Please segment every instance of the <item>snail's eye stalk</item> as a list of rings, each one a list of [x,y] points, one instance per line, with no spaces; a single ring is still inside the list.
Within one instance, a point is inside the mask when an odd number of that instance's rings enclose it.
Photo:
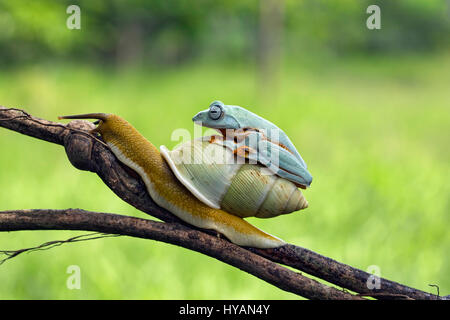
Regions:
[[[212,105],[209,110],[209,117],[213,120],[217,120],[222,117],[223,113],[224,113],[223,109],[220,105],[214,104],[216,105]]]

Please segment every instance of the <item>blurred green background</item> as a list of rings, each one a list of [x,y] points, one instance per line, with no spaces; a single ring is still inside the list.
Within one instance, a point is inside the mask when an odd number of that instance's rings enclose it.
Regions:
[[[383,277],[434,293],[429,284],[439,285],[441,294],[450,294],[449,176],[450,114],[450,2],[442,0],[349,1],[275,1],[203,1],[160,0],[148,1],[0,1],[0,105],[23,108],[35,116],[53,120],[59,115],[93,112],[108,112],[123,116],[156,145],[174,146],[180,141],[171,141],[174,129],[185,128],[193,132],[192,116],[215,99],[245,107],[277,124],[288,134],[306,161],[314,179],[312,187],[304,192],[310,204],[308,210],[267,220],[249,219],[257,226],[288,241],[364,270],[373,265],[378,267]],[[294,295],[280,290],[256,278],[203,255],[159,242],[120,237],[68,244],[49,250],[22,255],[0,266],[0,299],[299,299]],[[119,199],[92,173],[78,171],[69,164],[62,148],[0,128],[0,210],[36,208],[78,208],[150,218]],[[67,238],[80,233],[57,231],[0,232],[0,249],[18,249],[37,245],[47,241]],[[368,30],[366,7],[375,3],[381,7],[381,30]],[[81,30],[68,30],[66,7],[76,3],[81,9]],[[66,285],[69,265],[78,265],[81,271],[81,290],[69,290]]]

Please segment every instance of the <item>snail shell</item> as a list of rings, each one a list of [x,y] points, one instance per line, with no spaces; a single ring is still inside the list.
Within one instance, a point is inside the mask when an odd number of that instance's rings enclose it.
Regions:
[[[213,208],[221,209],[239,217],[252,217],[267,218],[289,213],[306,208],[308,204],[302,193],[293,183],[274,174],[265,167],[259,164],[245,163],[244,159],[236,156],[231,150],[220,144],[220,139],[217,135],[209,137],[204,137],[183,143],[170,152],[164,145],[160,149],[161,153],[180,182],[196,197],[201,201]]]

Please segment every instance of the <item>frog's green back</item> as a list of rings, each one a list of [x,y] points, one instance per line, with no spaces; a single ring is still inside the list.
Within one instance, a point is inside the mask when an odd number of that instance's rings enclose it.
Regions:
[[[284,131],[277,126],[271,122],[246,109],[239,106],[229,105],[225,105],[225,113],[234,117],[240,125],[240,128],[252,128],[263,129],[265,132],[265,134],[269,140],[276,140],[280,143],[287,147],[301,162],[306,170],[307,165],[289,138],[284,132]]]

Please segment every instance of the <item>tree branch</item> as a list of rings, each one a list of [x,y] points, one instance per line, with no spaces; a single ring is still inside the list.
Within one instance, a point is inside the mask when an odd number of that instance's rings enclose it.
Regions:
[[[0,106],[0,126],[40,139],[59,144],[64,146],[69,160],[76,168],[96,173],[113,192],[125,201],[138,209],[163,221],[169,222],[161,225],[170,226],[170,231],[160,227],[159,232],[174,232],[173,226],[177,226],[179,232],[187,232],[195,237],[210,237],[207,246],[213,245],[213,240],[222,242],[225,241],[211,235],[217,234],[211,231],[199,230],[186,224],[169,212],[154,203],[147,192],[144,184],[136,173],[119,162],[105,144],[98,138],[86,132],[94,127],[92,123],[85,121],[75,120],[66,125],[33,117],[21,110],[4,108]],[[289,266],[325,280],[336,285],[363,295],[370,296],[380,299],[440,299],[441,297],[425,292],[388,280],[380,278],[381,289],[368,290],[367,281],[372,275],[366,272],[328,258],[304,248],[289,244],[273,249],[259,249],[251,248],[243,249],[228,242],[227,246],[224,250],[238,250],[243,254],[252,257],[256,256]],[[203,246],[206,242],[200,242],[188,248],[204,253],[228,263],[217,256],[218,252],[208,254]],[[178,243],[167,241],[187,248],[184,238],[178,238]],[[276,282],[280,288],[285,288],[289,284]],[[246,269],[251,267],[239,265],[241,269],[254,274]],[[149,236],[149,238],[162,241],[166,241],[158,237]],[[84,225],[83,230],[90,230],[91,225]],[[308,297],[318,298],[318,296],[307,293]],[[319,298],[328,298],[328,294]],[[20,215],[14,215],[18,220]],[[326,287],[332,291],[336,289]]]
[[[57,246],[59,246],[65,243],[70,243],[89,240],[92,240],[109,237],[119,236],[121,235],[109,234],[103,234],[95,232],[95,233],[84,234],[72,237],[66,240],[58,240],[46,242],[38,246],[27,248],[16,250],[0,250],[0,255],[2,254],[6,256],[6,258],[0,260],[0,265],[1,265],[8,260],[13,258],[23,253],[27,252],[31,252],[41,250],[47,250]]]
[[[28,210],[0,212],[0,231],[39,230],[82,230],[124,235],[135,237],[160,241],[176,245],[202,253],[238,268],[282,289],[310,299],[359,299],[361,298],[327,286],[288,269],[223,239],[202,232],[177,223],[165,223],[121,215],[93,212],[76,209],[66,210]]]

